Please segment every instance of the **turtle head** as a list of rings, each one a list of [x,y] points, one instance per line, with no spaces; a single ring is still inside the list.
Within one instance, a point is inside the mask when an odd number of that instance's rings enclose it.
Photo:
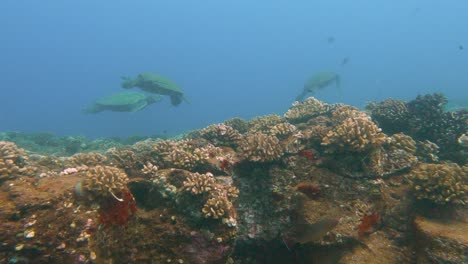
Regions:
[[[123,76],[121,77],[122,81],[121,86],[126,89],[134,87],[136,83],[136,81],[131,79],[131,78],[127,76]]]
[[[162,97],[158,95],[154,95],[156,96],[148,96],[147,99],[148,104],[151,104],[156,103],[162,100]]]
[[[336,85],[339,89],[341,85],[341,80],[339,75],[337,73],[335,79]]]
[[[173,106],[177,106],[182,102],[183,98],[183,96],[178,94],[176,95],[171,95],[170,97],[171,103]]]
[[[182,94],[175,94],[170,96],[171,103],[173,106],[177,106],[182,103],[182,101],[186,102],[186,103],[190,104],[190,102],[187,97],[186,97]]]
[[[99,112],[102,111],[98,106],[94,105],[91,105],[87,107],[81,110],[83,111],[80,111],[84,114],[94,114]]]

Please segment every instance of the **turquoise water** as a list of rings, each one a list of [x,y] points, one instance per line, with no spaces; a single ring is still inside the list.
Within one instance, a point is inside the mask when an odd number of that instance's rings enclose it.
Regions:
[[[315,94],[319,99],[332,103],[338,101],[362,107],[366,102],[391,97],[408,100],[425,93],[443,92],[450,98],[467,97],[468,35],[466,31],[467,1],[392,1],[296,1],[292,3],[284,1],[141,1],[137,3],[122,1],[85,1],[76,2],[34,1],[1,1],[0,6],[1,13],[0,70],[0,131],[49,132],[61,135],[81,135],[93,137],[127,136],[131,135],[176,134],[237,116],[245,118],[272,113],[283,114],[300,92],[305,81],[317,71],[333,70],[342,76],[341,91],[330,87]],[[124,75],[134,76],[142,72],[154,72],[169,78],[178,83],[192,103],[172,108],[168,99],[136,113],[118,113],[108,112],[91,116],[82,114],[81,110],[98,98],[120,91],[120,77]]]

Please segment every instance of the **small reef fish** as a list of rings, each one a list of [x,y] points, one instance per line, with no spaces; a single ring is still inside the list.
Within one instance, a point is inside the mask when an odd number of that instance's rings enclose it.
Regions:
[[[341,65],[343,66],[348,64],[349,60],[349,59],[350,58],[347,57],[343,58]]]
[[[304,244],[320,240],[324,236],[330,231],[334,229],[338,224],[340,220],[333,218],[326,218],[312,224],[308,223],[303,223],[294,225],[285,236],[282,240],[290,252],[296,244]]]

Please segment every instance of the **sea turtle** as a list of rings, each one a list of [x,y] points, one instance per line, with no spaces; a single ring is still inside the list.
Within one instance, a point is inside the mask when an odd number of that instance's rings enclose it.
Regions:
[[[160,75],[151,73],[141,73],[134,79],[127,77],[123,77],[122,87],[127,89],[130,88],[137,87],[147,92],[154,93],[162,95],[167,95],[170,97],[172,105],[176,106],[180,104],[183,100],[187,101],[182,91],[179,86],[172,81]]]
[[[324,71],[316,74],[309,79],[305,84],[303,90],[301,94],[297,96],[296,101],[300,101],[304,100],[308,93],[310,93],[314,94],[316,91],[324,88],[335,82],[337,87],[339,88],[340,86],[340,78],[338,74],[334,72],[328,71]]]
[[[134,112],[139,111],[149,105],[157,102],[161,100],[160,96],[147,95],[142,93],[128,91],[124,91],[112,95],[97,99],[94,103],[85,109],[84,110],[85,113],[96,113],[107,110],[111,111],[122,112]]]

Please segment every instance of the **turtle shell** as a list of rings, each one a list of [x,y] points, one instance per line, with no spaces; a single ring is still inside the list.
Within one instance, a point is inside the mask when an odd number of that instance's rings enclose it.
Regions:
[[[338,76],[336,73],[327,71],[323,71],[325,72],[320,72],[315,75],[309,79],[306,83],[306,87],[316,87],[320,88],[327,85],[332,82],[335,81],[337,81]]]
[[[125,112],[133,112],[141,110],[149,104],[149,96],[138,92],[125,91],[101,98],[95,101],[94,106],[97,112],[107,110]]]
[[[142,73],[138,75],[135,84],[135,86],[140,88],[145,91],[158,94],[165,95],[182,95],[183,93],[180,87],[172,81],[160,75],[151,73]]]

